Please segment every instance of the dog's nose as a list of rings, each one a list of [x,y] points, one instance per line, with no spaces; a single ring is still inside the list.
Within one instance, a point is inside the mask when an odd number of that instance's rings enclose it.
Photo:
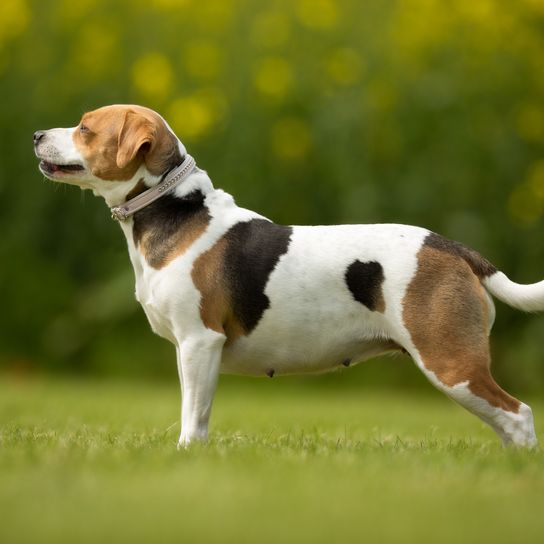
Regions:
[[[45,132],[43,131],[36,131],[33,136],[33,140],[35,145],[37,145],[40,140],[45,136]]]

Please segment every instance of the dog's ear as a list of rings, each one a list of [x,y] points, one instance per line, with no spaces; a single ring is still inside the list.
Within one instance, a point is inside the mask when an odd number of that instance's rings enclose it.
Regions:
[[[155,123],[139,113],[128,110],[125,116],[123,124],[118,136],[118,149],[116,159],[116,164],[119,169],[125,168],[136,156],[141,149],[146,153],[150,151],[155,145],[157,137]]]
[[[126,114],[123,124],[118,136],[118,147],[116,162],[118,168],[123,169],[137,156],[138,152],[142,151],[142,156],[149,171],[155,175],[160,175],[179,164],[181,158],[176,137],[167,128],[164,122],[158,117],[144,115],[129,109]]]

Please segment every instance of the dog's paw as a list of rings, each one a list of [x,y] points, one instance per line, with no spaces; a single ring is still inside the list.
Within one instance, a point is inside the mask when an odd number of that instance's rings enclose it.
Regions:
[[[178,441],[177,446],[177,450],[179,451],[187,449],[190,443],[191,442],[181,438]]]
[[[180,450],[188,449],[191,444],[200,443],[205,443],[208,438],[207,432],[193,433],[186,433],[182,432],[178,441],[177,449]]]

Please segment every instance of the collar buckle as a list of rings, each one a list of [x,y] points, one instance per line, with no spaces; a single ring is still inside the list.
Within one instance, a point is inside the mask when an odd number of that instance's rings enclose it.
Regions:
[[[114,220],[121,222],[126,220],[127,219],[127,215],[125,211],[122,207],[118,206],[110,208],[111,214],[111,218]]]

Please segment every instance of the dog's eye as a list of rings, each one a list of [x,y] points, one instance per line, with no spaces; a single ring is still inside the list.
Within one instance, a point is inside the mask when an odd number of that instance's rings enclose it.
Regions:
[[[90,133],[90,129],[85,125],[84,124],[80,124],[79,131],[80,129],[80,132],[85,134]]]

